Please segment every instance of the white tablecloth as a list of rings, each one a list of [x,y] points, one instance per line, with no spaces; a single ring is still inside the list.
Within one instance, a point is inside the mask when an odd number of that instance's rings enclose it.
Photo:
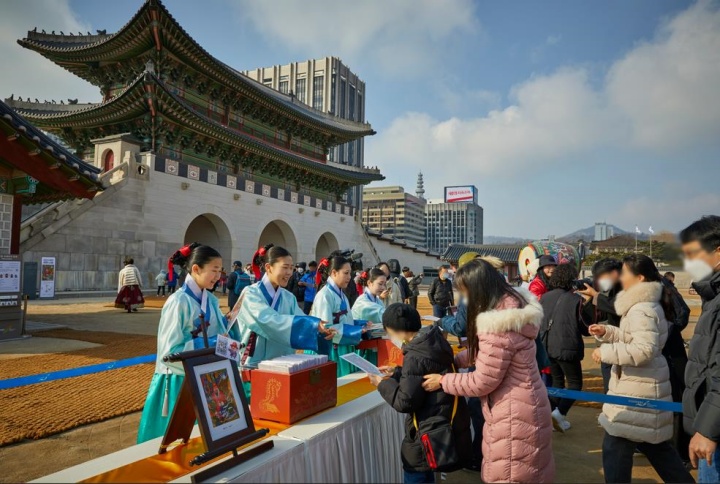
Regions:
[[[375,391],[367,395],[309,418],[272,437],[275,448],[225,472],[214,478],[213,482],[359,482],[402,482],[402,467],[400,459],[400,446],[404,433],[403,421],[404,416],[391,409]],[[162,438],[158,438],[85,463],[39,479],[33,482],[77,482],[142,459],[156,453]],[[338,386],[363,378],[365,374],[354,374],[338,379]],[[173,482],[190,482],[192,474],[188,474]],[[193,431],[192,437],[199,436],[197,425]]]

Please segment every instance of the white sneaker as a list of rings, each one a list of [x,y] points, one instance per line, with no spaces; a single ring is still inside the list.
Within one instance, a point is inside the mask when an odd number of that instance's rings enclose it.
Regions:
[[[553,427],[558,431],[564,433],[572,427],[569,421],[567,421],[566,417],[561,414],[557,408],[551,413],[553,423]]]

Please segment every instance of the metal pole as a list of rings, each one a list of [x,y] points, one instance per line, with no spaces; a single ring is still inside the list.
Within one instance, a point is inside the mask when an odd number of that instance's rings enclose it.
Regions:
[[[638,249],[638,236],[637,231],[636,229],[635,236],[635,252],[637,255]]]
[[[649,235],[650,252],[650,258],[652,258],[652,234]]]

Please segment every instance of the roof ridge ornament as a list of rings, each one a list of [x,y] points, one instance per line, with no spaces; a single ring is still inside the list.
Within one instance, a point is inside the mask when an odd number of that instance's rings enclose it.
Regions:
[[[151,74],[155,75],[155,67],[154,63],[152,59],[150,59],[146,62],[145,67],[145,72]]]

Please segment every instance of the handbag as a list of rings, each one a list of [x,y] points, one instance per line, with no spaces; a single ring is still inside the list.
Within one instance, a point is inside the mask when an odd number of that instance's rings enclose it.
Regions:
[[[451,417],[449,421],[446,417],[440,416],[434,416],[424,420],[419,426],[415,414],[413,414],[413,423],[420,441],[425,458],[428,465],[433,472],[448,472],[456,470],[462,465],[461,459],[456,447],[455,442],[452,425],[458,408],[458,396],[455,396]]]

